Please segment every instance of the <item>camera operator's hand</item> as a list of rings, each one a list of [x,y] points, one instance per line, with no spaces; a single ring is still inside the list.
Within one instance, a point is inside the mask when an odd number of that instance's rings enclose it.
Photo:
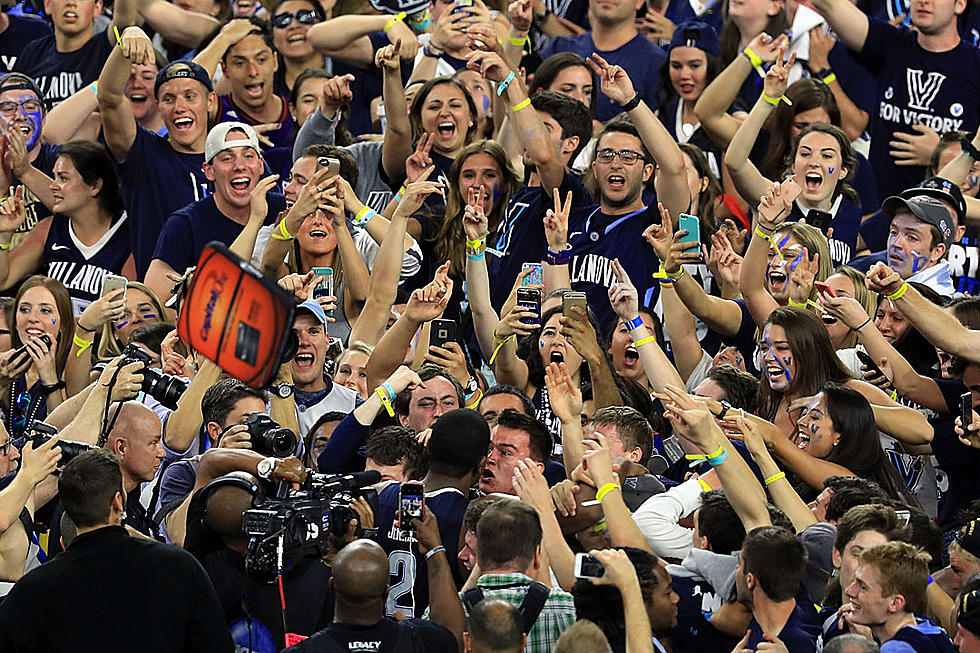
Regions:
[[[33,442],[28,441],[21,452],[21,469],[20,473],[25,475],[33,485],[37,485],[48,476],[55,472],[61,457],[61,449],[58,445],[58,437],[56,434],[35,450]]]
[[[141,390],[144,376],[143,372],[144,366],[140,361],[132,362],[119,369],[124,357],[120,356],[108,362],[99,379],[99,385],[106,387],[111,387],[110,401],[115,402],[127,401],[136,397]],[[113,378],[116,374],[117,368],[120,371],[113,384]]]
[[[16,350],[12,349],[8,351],[0,354],[0,378],[10,381],[24,373],[29,369],[31,362],[31,356],[25,351],[18,355]]]
[[[420,552],[424,555],[436,547],[442,545],[442,542],[438,527],[438,523],[435,515],[431,510],[426,507],[423,511],[423,520],[412,519],[411,526],[415,530]]]
[[[272,474],[272,479],[276,481],[283,480],[294,483],[303,483],[306,478],[306,470],[302,462],[294,456],[275,460],[275,465]]]
[[[244,424],[236,424],[226,429],[221,435],[216,446],[219,448],[238,449],[251,449],[250,435],[248,431],[248,426]]]
[[[178,333],[175,328],[165,337],[161,343],[161,351],[162,371],[166,374],[170,374],[187,378],[193,379],[196,372],[193,365],[190,360],[175,350],[176,345],[180,341]]]
[[[94,332],[100,330],[105,323],[122,319],[125,306],[125,289],[120,289],[110,294],[103,296],[88,305],[78,319],[78,323],[85,332]]]
[[[358,539],[358,532],[361,531],[374,528],[374,515],[370,505],[364,497],[359,497],[349,504],[351,509],[358,515],[349,521],[346,532],[343,537],[344,545],[348,544]]]

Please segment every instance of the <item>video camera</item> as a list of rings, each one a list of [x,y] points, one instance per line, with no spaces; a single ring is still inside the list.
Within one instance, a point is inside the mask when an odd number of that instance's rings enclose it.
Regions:
[[[143,392],[157,400],[161,405],[176,411],[178,401],[190,384],[184,379],[173,375],[163,373],[151,368],[152,360],[150,356],[135,343],[129,343],[122,352],[123,358],[120,367],[136,362],[143,363],[143,379],[141,388]]]
[[[366,498],[376,516],[378,509],[378,496],[376,491],[365,487],[381,482],[380,472],[368,471],[345,475],[329,476],[308,472],[306,481],[300,491],[292,490],[287,482],[281,482],[276,497],[255,499],[254,508],[244,511],[242,529],[251,538],[245,556],[245,571],[248,576],[259,582],[273,583],[285,566],[306,557],[322,557],[329,550],[329,535],[341,537],[346,533],[351,519],[358,517],[349,504],[359,497]]]

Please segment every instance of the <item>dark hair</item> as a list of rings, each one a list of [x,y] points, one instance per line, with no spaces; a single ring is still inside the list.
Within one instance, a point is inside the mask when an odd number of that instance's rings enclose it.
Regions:
[[[834,430],[840,434],[840,439],[825,460],[847,468],[855,474],[873,481],[892,498],[915,503],[914,499],[898,476],[897,472],[882,450],[873,411],[867,399],[857,391],[837,383],[827,383],[821,391],[826,399],[827,413],[831,419]]]
[[[721,182],[711,169],[705,153],[698,147],[690,143],[679,143],[678,147],[689,157],[699,178],[709,180],[703,189],[699,191],[697,196],[698,204],[697,208],[699,221],[702,226],[701,230],[701,239],[704,244],[710,247],[711,243],[710,236],[718,229],[718,218],[715,214],[715,200],[724,193]]]
[[[542,530],[539,517],[534,508],[517,500],[509,499],[501,499],[486,509],[477,524],[478,563],[483,570],[498,569],[505,565],[516,565],[521,572],[530,565],[541,542]]]
[[[595,153],[593,155],[593,162],[599,149],[599,144],[606,135],[612,133],[624,133],[637,138],[640,143],[640,150],[645,160],[644,163],[653,164],[655,161],[647,148],[634,124],[623,114],[623,117],[617,117],[607,122],[605,126],[599,134],[596,139]]]
[[[86,185],[93,186],[98,182],[102,181],[102,186],[97,196],[99,202],[104,210],[112,216],[113,220],[119,218],[125,209],[119,186],[119,182],[114,163],[104,145],[91,141],[72,141],[63,145],[58,153],[58,157],[65,157],[69,159]]]
[[[921,551],[925,552],[931,559],[929,566],[930,570],[935,571],[944,566],[943,559],[946,548],[943,537],[943,533],[938,524],[930,518],[928,514],[917,505],[901,505],[900,508],[909,510],[910,516],[909,522],[910,536],[909,542]]]
[[[77,456],[66,465],[58,480],[58,492],[65,511],[77,527],[86,528],[106,524],[111,513],[111,504],[116,494],[124,494],[120,459],[117,455],[106,449],[95,449],[83,453]]]
[[[624,611],[621,594],[615,587],[607,585],[594,585],[588,580],[581,579],[576,581],[571,591],[574,598],[577,618],[593,621],[603,632],[609,641],[622,641],[624,637],[625,623]],[[656,557],[647,551],[632,547],[616,547],[626,553],[635,570],[644,603],[649,605],[653,597],[654,590],[659,584],[657,573],[659,563]]]
[[[538,346],[541,330],[556,314],[560,315],[563,311],[560,305],[548,310],[541,315],[538,326],[528,335],[518,338],[517,345],[517,356],[526,362],[528,370],[528,381],[538,389],[544,386],[545,369],[546,365],[542,360]],[[608,344],[603,337],[601,328],[595,315],[588,306],[586,312],[590,323],[595,331],[599,346],[602,351],[608,350]],[[582,386],[583,397],[587,400],[591,398],[591,378],[587,365],[583,363],[580,369],[580,379]],[[551,293],[543,299],[542,303],[551,297]],[[607,357],[606,364],[613,370]],[[574,370],[569,370],[569,374],[574,374]],[[554,291],[555,296],[561,293]]]
[[[553,439],[547,427],[540,421],[534,417],[523,414],[511,409],[506,409],[498,415],[495,421],[496,426],[523,432],[528,435],[530,457],[536,461],[544,463],[548,460],[554,445]]]
[[[815,123],[806,127],[793,141],[784,158],[784,171],[778,178],[782,179],[790,173],[802,139],[811,133],[817,132],[829,135],[837,141],[841,156],[841,166],[847,168],[847,173],[838,180],[833,196],[842,195],[848,200],[855,201],[859,199],[857,193],[851,185],[855,175],[858,164],[858,160],[849,138],[840,127],[824,123]]]
[[[666,120],[674,120],[673,115],[668,116],[666,111],[672,100],[679,96],[670,79],[670,54],[672,48],[667,50],[667,57],[661,65],[658,71],[660,83],[656,96],[657,107],[660,116]],[[699,48],[691,46],[703,53],[706,59],[706,88],[720,73],[726,67],[720,57]]]
[[[793,120],[798,114],[815,109],[824,109],[829,114],[830,124],[839,128],[842,124],[839,107],[831,91],[822,81],[812,78],[804,78],[796,81],[787,88],[786,97],[792,102],[792,106],[786,105],[778,107],[771,114],[766,124],[770,137],[766,151],[759,165],[760,172],[768,179],[782,179],[787,159],[795,155],[795,149],[792,145],[791,129]],[[845,136],[850,152],[850,141]]]
[[[910,534],[908,528],[901,525],[894,509],[888,506],[879,504],[854,506],[845,513],[838,522],[836,527],[837,533],[834,546],[837,551],[843,552],[848,543],[860,532],[867,531],[874,531],[883,535],[890,541],[895,540],[908,541]]]
[[[528,95],[532,98],[538,93],[546,91],[562,70],[572,67],[582,67],[588,72],[592,80],[592,93],[590,102],[588,107],[590,115],[594,115],[598,94],[599,84],[594,73],[586,61],[579,55],[572,52],[560,52],[550,56],[538,66],[528,87]]]
[[[473,499],[467,506],[464,512],[462,523],[462,529],[464,533],[468,531],[475,533],[479,520],[487,509],[494,503],[498,501],[507,499],[500,496],[489,495],[485,495]]]
[[[719,36],[721,55],[722,61],[727,67],[739,54],[742,35],[739,28],[728,15],[728,1],[726,0],[723,7],[723,14],[725,18]],[[770,16],[767,24],[763,31],[774,38],[786,32],[790,26],[784,10],[780,10],[776,15]],[[755,36],[749,34],[750,38]]]
[[[406,427],[391,425],[376,430],[368,437],[366,444],[365,457],[383,465],[390,466],[400,465],[420,456],[424,449],[411,430]]]
[[[288,101],[293,108],[297,107],[301,97],[300,95],[302,86],[307,80],[314,79],[330,80],[333,76],[322,68],[307,68],[300,73],[295,80],[291,89]],[[340,117],[334,128],[335,135],[334,140],[334,146],[345,147],[357,141],[351,134],[348,127],[349,105],[345,104],[340,108]],[[328,147],[330,146],[310,145],[307,149],[314,147]],[[353,182],[351,186],[357,186]]]
[[[829,382],[841,383],[854,378],[838,357],[824,325],[814,313],[800,308],[784,306],[774,309],[759,328],[760,339],[767,325],[775,325],[783,328],[791,351],[796,361],[796,378],[791,380],[790,391],[802,396],[813,396]],[[760,382],[759,387],[758,414],[768,420],[774,419],[783,394],[773,391],[768,382]]]
[[[753,573],[765,595],[774,602],[790,601],[799,590],[805,571],[807,560],[807,552],[805,546],[795,534],[783,528],[774,526],[757,527],[746,535],[741,552],[743,570],[745,574]]]
[[[481,463],[486,457],[490,447],[490,426],[474,409],[460,408],[445,413],[439,417],[433,425],[426,449],[428,456],[428,469],[455,479],[465,479],[478,471]]]
[[[831,489],[833,493],[827,505],[825,517],[828,522],[839,521],[848,510],[854,506],[875,503],[887,505],[892,501],[891,497],[873,481],[861,478],[848,476],[833,476],[824,479],[823,487]]]
[[[326,157],[338,159],[340,164],[339,174],[352,188],[356,188],[360,179],[360,175],[357,161],[349,151],[343,148],[332,145],[318,144],[313,144],[305,148],[302,152],[301,156],[315,158]]]
[[[308,3],[316,16],[317,22],[322,22],[326,20],[325,12],[320,4],[314,0],[301,0]],[[269,12],[270,17],[274,16],[282,4],[290,0],[275,0]]]
[[[577,146],[570,156],[568,161],[573,161],[590,141],[593,131],[592,112],[577,99],[559,92],[543,90],[531,96],[532,107],[536,110],[544,112],[551,116],[561,127],[561,138],[565,139],[575,135],[580,139]]]
[[[633,408],[626,406],[606,406],[595,411],[589,421],[592,426],[614,426],[626,452],[638,447],[642,450],[640,464],[644,464],[653,452],[653,433],[649,422],[640,412]]]
[[[261,18],[253,16],[247,17],[233,17],[229,22],[237,20],[247,20],[254,26],[245,37],[252,35],[256,35],[260,36],[265,44],[276,54],[276,50],[273,41],[272,30],[269,22]],[[221,61],[225,62],[230,51],[238,43],[236,42],[228,47],[222,54]],[[209,41],[220,32],[220,28],[214,32],[212,37]],[[199,51],[205,47],[203,41]]]
[[[939,363],[938,357],[934,346],[910,321],[906,330],[892,345],[909,363],[917,373],[931,377]],[[919,292],[922,296],[937,306],[944,306],[946,300],[930,287],[918,282],[909,282],[909,285]],[[877,315],[882,303],[889,300],[882,294],[878,294],[874,318],[877,319]]]
[[[487,598],[476,604],[470,612],[467,622],[467,631],[470,637],[475,643],[479,643],[480,650],[497,651],[512,651],[520,649],[524,638],[523,619],[518,608],[503,598]]]
[[[536,412],[533,404],[530,399],[525,393],[515,386],[507,384],[496,384],[488,389],[483,395],[482,399],[499,394],[506,394],[518,398],[522,406],[524,414],[530,416],[534,416]]]
[[[438,377],[442,377],[451,383],[456,392],[458,402],[458,406],[462,407],[465,401],[463,388],[448,372],[445,368],[437,365],[427,363],[417,370],[419,377],[423,383],[431,379]],[[406,389],[397,395],[392,403],[395,412],[399,415],[408,415],[411,403],[412,390]]]
[[[613,378],[623,406],[637,411],[647,422],[653,433],[668,437],[672,432],[670,424],[663,418],[663,414],[656,407],[651,398],[649,389],[633,379],[613,371]],[[644,454],[647,458],[654,453],[651,444],[651,450],[644,449]],[[646,459],[640,463],[646,464]]]
[[[428,96],[436,86],[451,85],[460,91],[466,102],[470,115],[471,123],[467,130],[463,145],[473,142],[478,129],[477,122],[477,109],[472,97],[462,82],[454,78],[446,77],[436,77],[425,82],[412,99],[409,117],[412,130],[412,142],[415,143],[421,136],[424,131],[421,121],[421,110]]]
[[[319,416],[311,426],[303,437],[304,447],[304,461],[307,466],[317,468],[317,461],[311,458],[313,447],[315,434],[326,424],[332,422],[338,422],[344,419],[348,414],[341,411],[329,411]]]
[[[162,350],[162,343],[165,338],[174,329],[173,325],[163,322],[152,322],[141,326],[134,330],[130,337],[130,342],[142,344],[155,353],[159,355]],[[179,349],[183,343],[178,342],[175,349]]]
[[[707,378],[715,382],[725,392],[725,399],[735,408],[742,409],[754,413],[759,392],[759,380],[753,375],[738,369],[728,363],[714,366],[709,370]]]
[[[719,489],[703,493],[698,515],[698,532],[708,540],[712,552],[717,554],[728,555],[740,549],[745,537],[744,525],[736,512],[729,502],[723,490]]]
[[[223,428],[225,421],[238,402],[244,399],[254,398],[267,403],[268,399],[266,392],[254,389],[237,379],[233,378],[227,378],[219,381],[207,389],[202,397],[201,408],[203,425],[214,422]]]

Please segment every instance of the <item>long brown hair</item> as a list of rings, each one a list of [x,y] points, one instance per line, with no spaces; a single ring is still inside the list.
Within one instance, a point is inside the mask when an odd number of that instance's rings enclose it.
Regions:
[[[726,0],[724,6],[723,11],[725,18],[719,37],[722,60],[725,66],[731,63],[739,53],[739,48],[742,36],[738,27],[728,15],[728,1]],[[774,16],[770,16],[764,32],[775,38],[784,33],[790,27],[786,15],[784,8]]]
[[[826,84],[819,80],[811,78],[797,80],[787,88],[785,95],[792,102],[792,106],[781,103],[771,114],[766,123],[766,128],[769,133],[769,141],[765,152],[760,162],[759,170],[767,179],[778,180],[785,169],[787,159],[795,155],[796,148],[791,133],[793,120],[798,114],[817,109],[826,110],[831,125],[841,127],[841,114],[836,100]],[[844,137],[850,148],[850,139]]]
[[[702,240],[706,245],[711,246],[710,235],[716,232],[718,226],[715,214],[715,201],[723,192],[721,183],[711,170],[706,157],[700,148],[689,143],[683,143],[678,145],[682,152],[690,158],[698,175],[705,187],[698,194],[698,217],[702,227],[701,232]],[[709,181],[704,185],[705,179]]]
[[[465,268],[464,262],[466,237],[463,228],[462,219],[466,204],[459,187],[459,182],[462,168],[469,157],[478,154],[486,154],[494,160],[500,172],[500,176],[496,189],[490,189],[494,193],[493,206],[488,216],[488,228],[490,233],[494,233],[501,220],[512,195],[520,186],[520,181],[503,147],[494,140],[474,142],[467,146],[456,156],[449,174],[449,191],[446,202],[446,209],[442,224],[435,238],[435,250],[438,261],[450,260],[450,274],[459,277],[463,276]]]
[[[41,286],[45,287],[53,296],[59,314],[58,337],[56,352],[56,366],[59,376],[63,371],[73,342],[74,322],[71,298],[65,286],[58,280],[41,275],[33,275],[23,282],[15,297],[13,310],[7,313],[6,317],[11,339],[11,348],[15,349],[20,347],[23,343],[16,328],[18,307],[24,294],[30,289]]]

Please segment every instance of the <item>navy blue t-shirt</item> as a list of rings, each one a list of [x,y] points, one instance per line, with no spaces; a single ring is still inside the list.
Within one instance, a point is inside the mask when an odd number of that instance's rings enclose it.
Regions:
[[[730,637],[713,626],[710,621],[711,615],[723,605],[725,597],[718,595],[711,584],[705,581],[671,575],[671,584],[679,599],[677,606],[677,626],[672,630],[670,640],[672,653],[700,653],[706,651],[731,651],[739,639]]]
[[[50,23],[38,17],[29,15],[18,15],[8,14],[9,24],[8,28],[1,33],[0,40],[0,73],[10,72],[14,70],[18,58],[30,42],[54,34]]]
[[[42,37],[26,45],[15,63],[15,70],[33,78],[41,90],[45,104],[49,110],[75,93],[98,79],[104,65],[113,47],[104,31],[95,33],[81,48],[71,52],[58,52],[54,35]]]
[[[274,122],[279,126],[262,134],[272,143],[271,147],[261,143],[262,154],[265,162],[273,173],[279,174],[281,179],[287,179],[292,165],[292,149],[298,128],[288,109],[288,101],[286,97],[280,97],[282,108],[280,115]],[[241,107],[236,104],[230,94],[219,95],[219,107],[217,123],[235,121],[255,126],[264,123],[252,117]]]
[[[698,14],[693,7],[690,0],[671,0],[663,14],[676,25],[690,21],[698,21],[706,23],[714,28],[716,32],[720,33],[723,25],[724,18],[722,10],[724,3],[720,0],[705,0],[702,4],[702,13]]]
[[[880,649],[882,653],[953,653],[957,650],[945,632],[926,618],[917,617],[917,624],[904,626],[889,640],[881,645]]]
[[[618,319],[609,302],[608,289],[617,282],[610,264],[617,257],[639,293],[640,304],[647,307],[655,304],[659,294],[659,284],[654,282],[653,276],[659,269],[659,262],[653,250],[641,234],[655,218],[659,223],[656,204],[627,214],[611,215],[603,213],[598,206],[573,208],[569,218],[569,244],[572,250],[569,272],[572,290],[586,292],[588,305],[596,315],[603,333],[608,333]]]
[[[174,270],[182,272],[188,267],[195,265],[204,247],[211,241],[219,241],[229,246],[241,232],[243,225],[228,218],[218,209],[213,195],[193,203],[173,213],[164,225],[152,258],[162,260]],[[268,211],[264,224],[272,225],[279,213],[285,210],[285,198],[279,193],[267,193]]]
[[[925,176],[925,168],[920,166],[897,166],[889,154],[889,143],[896,132],[913,133],[912,124],[925,124],[941,134],[954,130],[974,131],[980,123],[980,49],[961,41],[954,49],[940,53],[928,52],[919,45],[916,33],[871,19],[860,59],[878,81],[879,110],[872,113],[870,125],[871,139],[870,159],[876,173],[881,199],[893,195],[920,182]]]
[[[548,246],[543,225],[543,219],[548,209],[553,207],[553,196],[541,186],[531,187],[525,186],[514,195],[495,234],[488,238],[488,253],[487,260],[492,306],[499,311],[506,300],[525,263],[542,261]],[[592,205],[592,199],[578,175],[567,171],[558,190],[563,202],[568,192],[572,192],[572,206]]]
[[[407,617],[421,616],[429,603],[428,596],[427,566],[424,556],[420,553],[414,531],[400,531],[395,522],[395,511],[399,509],[399,483],[392,483],[379,492],[379,512],[377,516],[378,542],[389,556],[390,587],[386,604],[386,614],[393,616],[395,609]],[[456,586],[461,586],[463,581],[455,563],[456,554],[459,550],[460,533],[464,513],[469,503],[469,498],[455,488],[445,488],[425,493],[425,505],[437,518],[442,545],[445,546]]]
[[[815,610],[798,602],[793,612],[781,631],[777,634],[769,633],[776,636],[784,643],[789,653],[814,653],[816,649],[816,641],[821,632],[821,628]],[[759,644],[765,641],[762,628],[753,616],[749,626],[750,634],[747,649],[756,650]]]
[[[416,653],[421,650],[430,653],[455,653],[459,648],[452,633],[446,628],[427,619],[406,619],[399,621],[386,617],[377,624],[366,626],[358,626],[335,622],[315,634],[311,637],[287,649],[288,653],[353,653],[359,651],[367,651],[381,653]]]
[[[84,245],[77,237],[71,227],[70,218],[59,214],[53,216],[42,254],[42,265],[46,276],[56,279],[65,285],[71,298],[74,317],[79,317],[86,307],[101,296],[105,276],[109,274],[120,275],[125,264],[131,254],[129,238],[129,223],[127,214],[123,213],[97,242],[89,246]]]
[[[591,32],[587,32],[579,35],[555,37],[539,54],[543,59],[558,52],[573,52],[587,59],[596,52],[611,64],[622,66],[628,74],[637,92],[651,108],[658,106],[656,94],[661,82],[659,68],[666,59],[666,54],[662,48],[651,42],[644,34],[639,34],[630,41],[616,50],[610,51],[599,50],[593,42]],[[595,118],[604,123],[622,112],[622,107],[600,92],[596,102]]]
[[[144,277],[157,245],[157,241],[166,220],[172,213],[208,196],[212,187],[202,170],[205,155],[179,153],[172,148],[168,138],[157,135],[137,125],[136,136],[124,162],[117,166],[123,198],[133,224],[130,230],[130,237],[138,279]]]
[[[848,98],[861,109],[871,114],[876,110],[876,81],[869,71],[856,59],[854,54],[841,42],[837,42],[828,54],[828,62]]]
[[[861,206],[849,200],[841,198],[840,204],[830,223],[833,233],[828,242],[833,267],[844,265],[853,258],[857,248],[857,240],[861,223]],[[787,222],[795,222],[806,216],[797,201],[787,218]]]

